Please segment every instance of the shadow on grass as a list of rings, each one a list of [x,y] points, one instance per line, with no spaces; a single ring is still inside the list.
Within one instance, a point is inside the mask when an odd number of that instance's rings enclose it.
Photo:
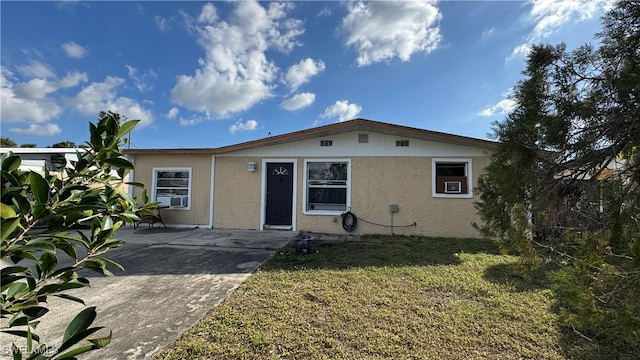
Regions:
[[[503,285],[512,291],[524,292],[548,289],[554,289],[554,301],[550,310],[559,315],[558,319],[560,330],[559,344],[567,359],[630,359],[638,359],[640,352],[640,337],[631,337],[624,329],[608,326],[604,324],[592,325],[590,329],[583,329],[580,333],[562,320],[566,318],[562,314],[564,308],[571,307],[571,299],[563,297],[562,291],[557,291],[558,284],[554,284],[551,274],[561,268],[555,264],[544,264],[533,273],[530,279],[526,279],[516,263],[494,265],[486,269],[483,275],[484,279],[496,284]]]
[[[336,270],[363,267],[453,265],[459,264],[460,260],[456,254],[461,253],[480,253],[497,254],[498,249],[491,241],[479,239],[463,239],[393,236],[368,236],[358,240],[345,241],[325,240],[315,240],[315,251],[309,254],[295,254],[292,243],[280,250],[261,269],[266,271],[273,270],[330,269]]]
[[[491,266],[486,269],[483,275],[484,279],[493,283],[510,287],[518,291],[533,291],[552,287],[551,283],[547,276],[548,273],[554,269],[551,265],[544,265],[532,273],[530,279],[525,278],[517,263],[503,264],[505,263]]]
[[[562,336],[560,341],[564,354],[567,359],[598,360],[602,359],[621,360],[638,360],[640,352],[640,340],[636,335],[636,339],[629,339],[628,334],[623,334],[617,329],[601,335],[595,338],[589,339],[585,338],[575,330],[568,326],[562,327]]]

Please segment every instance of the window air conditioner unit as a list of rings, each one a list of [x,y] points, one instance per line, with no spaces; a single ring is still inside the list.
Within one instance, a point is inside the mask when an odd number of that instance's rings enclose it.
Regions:
[[[171,206],[171,203],[173,198],[169,196],[157,196],[156,201],[160,203],[159,205],[167,206]]]
[[[459,181],[453,181],[451,182],[446,182],[444,183],[445,187],[445,193],[461,193],[462,191],[461,182]]]
[[[182,197],[172,197],[171,199],[170,206],[173,207],[187,207],[188,201],[188,197],[184,196]]]

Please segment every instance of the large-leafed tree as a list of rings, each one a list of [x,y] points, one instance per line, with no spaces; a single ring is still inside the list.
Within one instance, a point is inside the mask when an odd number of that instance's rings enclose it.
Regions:
[[[46,168],[43,173],[21,170],[21,157],[10,152],[4,153],[0,159],[2,193],[0,205],[0,262],[1,268],[0,303],[2,323],[0,327],[6,352],[11,351],[14,359],[75,359],[79,354],[102,348],[110,342],[111,336],[95,336],[100,327],[91,327],[97,314],[94,306],[85,308],[69,323],[59,346],[51,346],[38,336],[37,326],[49,311],[47,298],[56,297],[85,304],[83,300],[73,295],[73,289],[85,287],[90,283],[81,270],[92,270],[104,275],[112,275],[110,269],[123,269],[120,265],[107,257],[108,253],[123,246],[124,242],[115,238],[117,230],[124,224],[139,220],[139,214],[152,214],[150,208],[156,203],[149,203],[145,192],[140,200],[129,195],[126,188],[127,174],[134,169],[133,163],[122,155],[121,146],[126,143],[124,138],[137,124],[137,120],[120,123],[119,118],[110,113],[102,114],[98,122],[89,124],[90,140],[79,148],[77,161],[67,161],[64,156],[52,157],[53,172]],[[143,184],[127,183],[138,187]]]

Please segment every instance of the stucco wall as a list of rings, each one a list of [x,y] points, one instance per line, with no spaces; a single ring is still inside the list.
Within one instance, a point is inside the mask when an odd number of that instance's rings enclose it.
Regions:
[[[354,234],[391,234],[392,228],[369,224],[363,220],[385,225],[391,225],[392,217],[389,204],[397,204],[400,210],[393,215],[393,234],[461,237],[479,237],[478,233],[470,224],[479,221],[472,204],[477,199],[432,198],[431,157],[353,157],[351,161],[352,170],[351,191],[351,210],[360,220]],[[338,216],[306,215],[302,213],[303,199],[298,196],[297,230],[305,230],[332,233],[345,233],[341,224],[342,219]],[[471,157],[473,164],[473,186],[477,183],[478,175],[487,162],[487,157]],[[301,195],[304,184],[304,175],[302,169],[302,160],[299,160],[298,190]],[[409,225],[415,223],[416,227],[396,227],[400,225]]]
[[[134,181],[142,183],[146,185],[148,193],[151,199],[153,175],[153,168],[164,167],[171,167],[192,168],[192,190],[190,210],[172,209],[161,209],[163,218],[167,224],[178,225],[188,225],[193,226],[200,225],[209,225],[210,219],[211,162],[212,156],[203,154],[173,155],[163,154],[161,155],[138,155],[133,158],[135,166]],[[136,188],[133,195],[140,198],[141,194],[140,190]]]
[[[215,181],[216,187],[214,206],[214,228],[239,229],[260,229],[261,179],[262,169],[260,165],[257,172],[248,172],[248,161],[256,161],[256,158],[230,157],[216,157]]]
[[[479,221],[472,204],[476,199],[432,198],[432,157],[351,157],[351,211],[360,218],[355,234],[391,234],[391,227],[368,224],[364,220],[380,224],[390,225],[392,220],[388,205],[397,204],[400,210],[393,215],[393,234],[462,237],[479,237],[478,233],[470,224],[475,221]],[[214,228],[245,229],[260,229],[260,224],[263,160],[255,157],[216,157],[214,219]],[[303,188],[305,184],[304,161],[313,157],[297,158],[296,201],[295,230],[331,233],[346,233],[342,227],[340,216],[304,214]],[[473,187],[477,182],[477,178],[481,170],[487,164],[487,157],[470,157],[472,161]],[[260,165],[257,172],[247,172],[247,163],[253,160]],[[409,225],[415,222],[417,226],[405,227],[397,227],[401,225]]]

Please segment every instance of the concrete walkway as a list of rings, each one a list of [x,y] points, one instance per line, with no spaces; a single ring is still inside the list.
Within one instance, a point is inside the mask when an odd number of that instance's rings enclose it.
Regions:
[[[105,277],[90,275],[91,288],[80,289],[68,293],[82,298],[87,306],[96,306],[99,314],[93,326],[103,326],[113,332],[111,344],[104,349],[92,352],[82,359],[147,359],[159,350],[175,342],[182,333],[204,317],[207,312],[219,304],[229,295],[278,249],[289,242],[294,234],[290,231],[256,231],[197,229],[183,229],[141,226],[136,230],[130,227],[119,230],[116,237],[128,241],[124,248],[107,256],[123,265],[126,271],[112,270],[116,277]],[[58,345],[69,321],[84,307],[80,304],[51,297],[49,303],[51,311],[42,320],[36,331],[49,345]],[[97,334],[109,334],[102,330]]]

